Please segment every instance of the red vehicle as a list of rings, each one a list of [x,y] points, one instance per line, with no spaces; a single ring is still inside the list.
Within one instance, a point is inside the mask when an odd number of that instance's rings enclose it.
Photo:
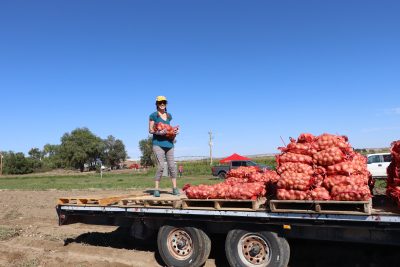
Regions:
[[[134,163],[135,164],[131,164],[129,167],[129,169],[140,169],[140,164]]]

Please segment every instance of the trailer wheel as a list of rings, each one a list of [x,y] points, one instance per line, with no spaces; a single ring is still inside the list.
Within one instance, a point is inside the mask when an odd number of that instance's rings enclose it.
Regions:
[[[282,250],[282,261],[280,266],[283,267],[284,267],[288,266],[290,258],[290,247],[288,242],[285,238],[279,237],[278,237],[280,241]]]
[[[279,267],[286,266],[288,262],[288,257],[290,252],[287,241],[285,239],[278,237],[276,233],[264,231],[260,232],[251,232],[238,229],[229,231],[225,243],[225,247],[227,259],[231,267]]]
[[[210,239],[206,233],[200,229],[192,227],[177,227],[166,225],[159,229],[157,240],[158,250],[162,259],[167,266],[182,267],[190,266],[193,267],[197,267],[203,265],[209,256],[211,248],[211,243]]]
[[[226,172],[222,171],[218,174],[218,177],[221,179],[225,179],[226,177]]]

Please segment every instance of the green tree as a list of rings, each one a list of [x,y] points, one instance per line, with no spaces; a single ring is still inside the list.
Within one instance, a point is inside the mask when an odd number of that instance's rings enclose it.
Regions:
[[[152,149],[152,138],[150,135],[147,139],[143,139],[139,141],[139,147],[141,151],[142,155],[140,159],[141,165],[146,166],[155,166],[155,160],[154,155]]]
[[[39,150],[41,149],[35,148],[31,148],[29,152],[28,153],[31,158],[36,160],[41,161],[43,157],[43,152]]]
[[[41,151],[37,148],[32,148],[28,153],[30,157],[29,156],[29,160],[31,163],[32,167],[34,170],[38,170],[42,168],[43,165],[42,160],[43,156],[43,152]]]
[[[63,168],[67,166],[65,164],[61,157],[60,150],[60,145],[58,145],[46,144],[43,149],[43,163],[45,168],[53,169],[58,168]]]
[[[127,153],[125,149],[125,146],[121,140],[117,139],[111,135],[104,140],[105,146],[104,160],[105,164],[112,167],[116,167],[121,161],[125,161],[127,157]]]
[[[23,174],[32,173],[33,171],[32,165],[31,163],[25,156],[22,152],[15,153],[12,151],[10,151],[3,154],[4,158],[3,159],[4,168],[3,171],[5,174]]]
[[[105,146],[103,140],[95,135],[87,128],[78,128],[69,133],[65,133],[61,139],[60,152],[61,158],[66,162],[67,166],[80,169],[82,173],[84,169],[84,164],[95,165],[97,160],[104,157],[104,150]]]

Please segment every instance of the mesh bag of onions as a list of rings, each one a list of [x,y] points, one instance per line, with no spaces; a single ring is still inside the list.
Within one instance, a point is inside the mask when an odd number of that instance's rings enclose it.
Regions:
[[[256,199],[260,197],[264,197],[266,194],[266,187],[270,182],[278,182],[279,176],[275,171],[269,170],[263,171],[255,167],[239,167],[239,168],[229,171],[227,175],[227,179],[223,182],[213,185],[204,185],[192,186],[188,184],[184,186],[183,190],[188,198],[193,199]]]
[[[156,131],[160,131],[165,129],[166,130],[166,134],[165,136],[170,139],[174,139],[176,136],[175,131],[180,127],[178,126],[172,126],[168,124],[165,124],[161,122],[154,124],[154,130]]]
[[[325,133],[319,136],[315,136],[309,133],[303,133],[296,139],[290,138],[290,143],[285,147],[279,147],[282,153],[276,157],[277,165],[277,172],[280,176],[277,186],[277,198],[284,200],[351,200],[355,201],[362,200],[369,200],[371,196],[369,182],[371,178],[370,174],[367,170],[366,158],[353,150],[346,136],[336,135]]]
[[[392,142],[391,147],[391,153],[392,159],[390,164],[387,169],[387,185],[386,194],[395,201],[398,205],[400,208],[400,140]]]

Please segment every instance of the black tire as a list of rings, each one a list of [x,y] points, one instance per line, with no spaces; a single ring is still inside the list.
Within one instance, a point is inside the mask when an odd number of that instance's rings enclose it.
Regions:
[[[219,173],[218,176],[220,179],[225,179],[226,177],[226,172],[223,171]]]
[[[287,267],[289,263],[290,257],[290,246],[288,242],[285,238],[279,237],[280,243],[281,243],[282,253],[282,262],[280,266],[283,267]]]
[[[195,267],[202,266],[208,258],[211,250],[211,243],[210,239],[206,233],[200,229],[192,227],[178,227],[166,225],[159,229],[157,240],[158,250],[162,259],[167,266],[182,267]],[[180,244],[183,247],[179,247]]]
[[[251,232],[244,230],[236,229],[230,231],[227,236],[225,243],[226,256],[230,266],[233,267],[281,267],[288,262],[287,258],[290,254],[286,240],[278,237],[276,233],[264,231],[260,232]]]

